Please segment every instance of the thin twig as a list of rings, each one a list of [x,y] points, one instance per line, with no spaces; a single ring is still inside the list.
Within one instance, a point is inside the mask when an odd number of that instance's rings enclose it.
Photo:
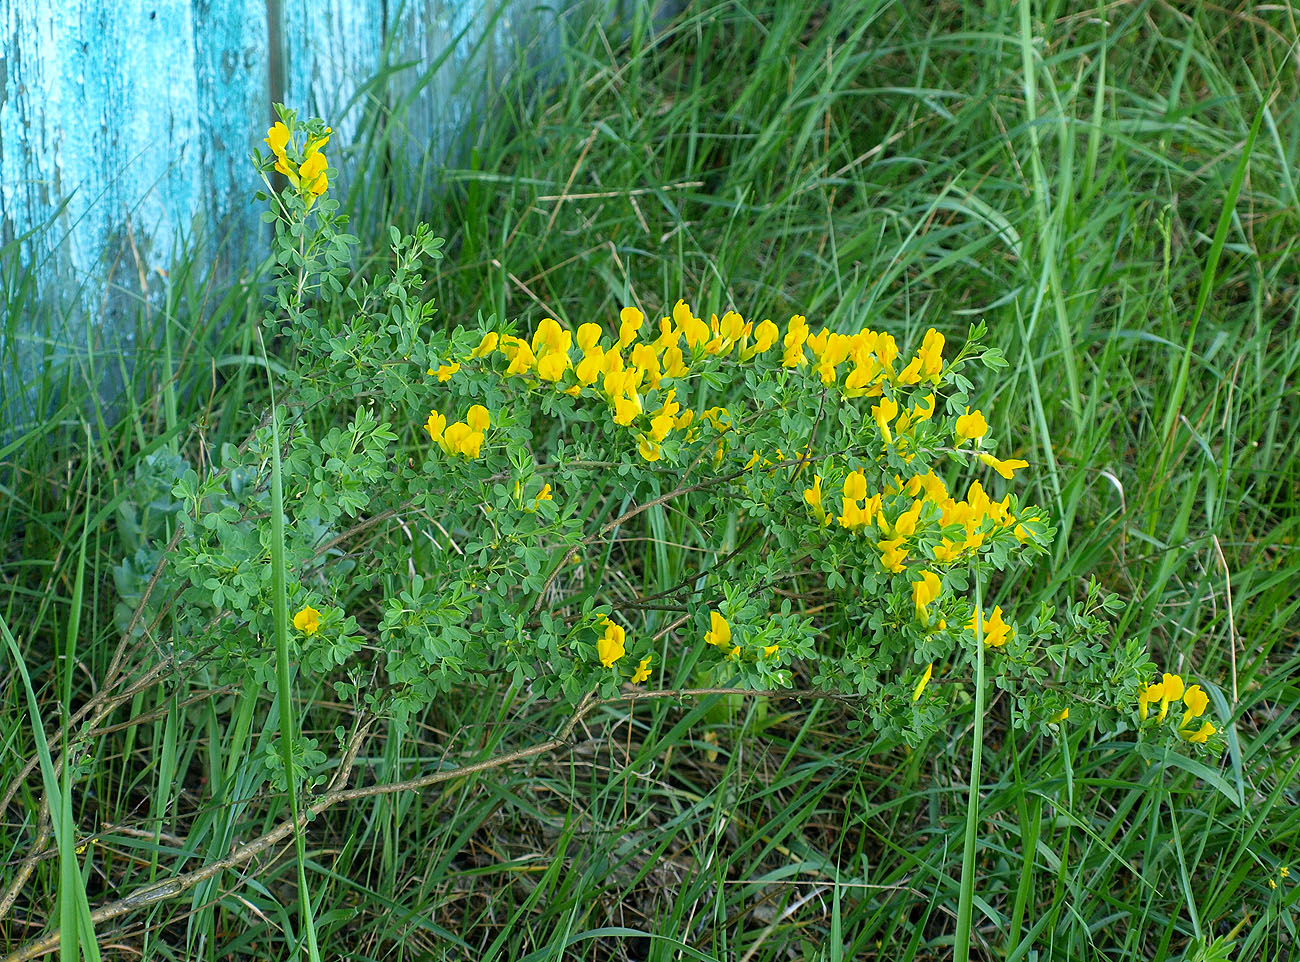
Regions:
[[[545,742],[480,761],[402,781],[349,789],[345,788],[373,718],[360,724],[350,740],[348,749],[331,783],[334,787],[308,807],[309,817],[314,817],[337,805],[408,791],[418,791],[438,784],[514,764],[565,747],[575,729],[592,710],[610,705],[656,699],[678,699],[720,695],[824,698],[848,701],[855,697],[816,689],[785,689],[768,692],[722,687],[648,691],[627,690],[609,699],[598,699],[590,692],[553,736]],[[188,873],[141,888],[92,912],[91,921],[96,925],[174,898],[201,883],[250,860],[292,836],[295,824],[291,817],[273,829],[239,847],[229,855]],[[3,958],[0,962],[24,962],[53,952],[60,945],[60,931],[55,931]]]

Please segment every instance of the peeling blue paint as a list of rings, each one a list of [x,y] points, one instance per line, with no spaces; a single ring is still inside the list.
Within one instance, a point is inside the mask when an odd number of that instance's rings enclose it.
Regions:
[[[129,345],[142,302],[155,303],[164,271],[182,251],[202,250],[238,264],[252,241],[265,236],[250,203],[258,180],[246,161],[266,129],[276,68],[283,65],[284,101],[301,112],[325,117],[335,127],[340,150],[330,158],[345,180],[367,172],[351,170],[347,145],[367,123],[401,121],[405,128],[388,132],[413,163],[427,155],[445,159],[492,76],[498,76],[518,45],[545,42],[564,13],[523,0],[262,0],[0,0],[0,246],[10,263],[0,265],[0,306],[7,312],[5,284],[30,267],[54,316],[74,317],[75,330],[32,330],[25,318],[0,318],[0,387],[28,377],[41,358]],[[623,13],[638,0],[572,0],[577,9]]]

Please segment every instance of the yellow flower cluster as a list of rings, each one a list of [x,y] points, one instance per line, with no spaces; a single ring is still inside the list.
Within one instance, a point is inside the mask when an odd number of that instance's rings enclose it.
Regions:
[[[1158,722],[1163,722],[1172,703],[1182,700],[1184,708],[1183,716],[1178,726],[1181,735],[1192,743],[1205,743],[1217,730],[1213,724],[1207,720],[1193,731],[1192,722],[1204,714],[1208,706],[1208,695],[1197,683],[1186,687],[1183,680],[1178,674],[1163,673],[1161,681],[1146,686],[1139,694],[1139,714],[1144,721],[1148,718],[1149,706],[1159,704],[1159,709],[1156,718]]]
[[[898,476],[880,492],[868,495],[866,478],[862,468],[847,474],[843,483],[839,527],[857,535],[873,525],[882,568],[892,573],[901,573],[914,551],[919,551],[919,536],[961,526],[961,537],[941,536],[940,544],[932,548],[930,560],[939,565],[950,565],[979,550],[990,535],[1008,528],[1022,544],[1031,537],[1025,526],[1042,521],[1036,514],[1017,518],[1011,513],[1010,496],[994,502],[978,480],[971,483],[963,501],[951,497],[943,481],[931,471],[905,480]],[[803,497],[820,525],[830,525],[833,519],[823,508],[822,476],[815,475],[812,487],[803,490]]]
[[[499,351],[507,360],[506,377],[532,377],[577,398],[586,391],[606,401],[612,422],[635,432],[639,453],[646,462],[660,460],[662,442],[674,431],[686,431],[694,423],[695,411],[683,411],[674,388],[669,388],[658,407],[648,411],[643,404],[643,394],[662,387],[664,381],[682,380],[689,372],[687,363],[708,355],[726,355],[740,344],[742,357],[750,358],[776,340],[775,324],[751,347],[748,342],[749,327],[733,311],[709,325],[695,317],[683,301],[678,303],[671,318],[661,319],[659,336],[652,341],[638,341],[646,317],[634,306],[622,309],[617,337],[610,337],[598,323],[583,323],[574,333],[564,329],[553,318],[543,318],[530,340],[489,332],[470,355],[480,359]],[[719,431],[718,408],[704,413]]]
[[[630,432],[643,461],[660,461],[663,444],[671,438],[693,443],[707,426],[716,436],[715,465],[725,456],[727,439],[736,435],[730,413],[721,406],[697,412],[683,405],[683,387],[710,359],[732,357],[739,363],[755,361],[776,348],[772,370],[805,371],[842,399],[871,398],[870,417],[884,442],[910,463],[917,428],[936,417],[937,391],[945,380],[944,335],[928,329],[915,355],[904,359],[893,336],[864,328],[852,334],[810,329],[806,316],[793,315],[783,331],[772,321],[749,322],[734,311],[702,320],[682,299],[654,328],[640,309],[629,306],[620,311],[616,334],[590,321],[570,332],[552,318],[542,319],[529,339],[488,331],[465,361],[504,356],[503,375],[603,404],[612,423]],[[943,618],[931,618],[931,608],[943,592],[940,571],[979,552],[990,538],[1009,530],[1022,544],[1030,541],[1043,518],[1034,511],[1015,517],[1009,496],[994,501],[978,480],[970,484],[963,498],[950,494],[943,480],[930,470],[871,491],[865,469],[859,468],[831,481],[816,473],[801,495],[816,523],[866,539],[875,548],[882,570],[897,574],[918,566],[912,585],[917,618],[935,631],[947,628]],[[966,451],[1009,481],[1027,461],[999,458],[984,448],[989,425],[982,411],[968,409],[952,425],[954,451]],[[732,658],[737,656],[726,619],[714,611],[704,640]],[[985,642],[992,647],[1004,645],[1014,632],[999,608],[985,618]],[[786,457],[778,449],[775,463],[756,450],[743,467],[773,470]],[[459,370],[459,363],[448,363],[432,372],[445,381]],[[839,486],[838,513],[825,503],[831,483]],[[795,455],[803,460],[796,477],[815,455],[807,446]],[[606,651],[616,650],[613,640],[604,641]]]
[[[292,146],[290,131],[284,123],[276,122],[268,131],[265,141],[276,158],[275,170],[285,175],[295,188],[313,198],[320,196],[328,189],[327,163],[322,150],[327,143],[332,130],[326,127],[321,135],[308,139],[302,153],[301,163],[296,163],[288,156],[288,149]]]
[[[433,409],[425,424],[425,429],[433,441],[437,443],[446,454],[474,459],[479,457],[485,435],[491,424],[491,415],[483,405],[475,404],[468,411],[465,422],[447,423],[446,417]]]
[[[611,668],[626,655],[626,629],[604,616],[599,623],[603,633],[597,640],[597,655],[603,667]],[[649,655],[641,659],[629,680],[633,684],[640,684],[649,679],[653,656]]]

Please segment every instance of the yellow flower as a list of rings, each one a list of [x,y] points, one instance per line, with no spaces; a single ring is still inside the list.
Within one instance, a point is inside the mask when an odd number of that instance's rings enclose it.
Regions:
[[[880,430],[885,443],[892,443],[893,439],[890,429],[889,424],[897,415],[899,410],[897,402],[889,398],[882,398],[881,403],[871,409],[872,416]]]
[[[567,351],[566,333],[553,318],[545,317],[538,325],[531,340],[531,349],[538,358],[551,351],[558,350],[563,346]]]
[[[284,123],[276,122],[268,131],[265,141],[276,156],[281,157],[285,155],[285,150],[290,138],[288,129]]]
[[[318,152],[313,152],[302,163],[298,172],[302,187],[306,189],[314,196],[320,196],[328,189],[327,163],[323,154]]]
[[[478,346],[472,351],[471,356],[475,358],[482,358],[496,350],[499,343],[499,335],[495,332],[489,332],[482,337]]]
[[[1155,683],[1148,686],[1139,693],[1139,712],[1142,720],[1146,720],[1148,716],[1148,705],[1154,703],[1159,702],[1163,696],[1164,687],[1162,683]]]
[[[775,644],[763,647],[763,658],[770,658],[776,655],[779,651],[779,644]]]
[[[663,360],[663,376],[667,378],[684,378],[690,371],[685,363],[683,351],[675,345],[667,348],[664,353]]]
[[[1179,727],[1186,728],[1191,720],[1203,715],[1208,705],[1208,696],[1199,685],[1193,684],[1187,688],[1183,695],[1183,700],[1186,710]]]
[[[957,441],[959,445],[967,440],[979,439],[985,436],[988,430],[988,425],[981,411],[977,410],[972,414],[967,406],[966,413],[956,419],[956,431]]]
[[[901,573],[904,569],[904,563],[909,554],[908,550],[904,545],[905,539],[900,537],[892,539],[884,539],[878,542],[877,546],[881,553],[881,563],[885,570],[894,573]]]
[[[1157,721],[1163,721],[1167,714],[1169,704],[1182,698],[1184,691],[1184,683],[1180,676],[1175,674],[1163,673],[1162,682],[1161,706]]]
[[[531,510],[536,510],[537,506],[543,501],[554,501],[551,485],[549,483],[545,483],[542,488],[534,499]]]
[[[615,411],[614,418],[615,423],[624,426],[630,426],[642,412],[643,409],[638,395],[634,393],[629,397],[614,397],[614,407]]]
[[[616,624],[606,617],[601,622],[604,632],[597,642],[597,653],[602,665],[606,667],[610,667],[625,655],[625,629]]]
[[[537,361],[537,373],[540,380],[555,382],[561,379],[570,365],[570,359],[567,353],[555,351],[544,355]]]
[[[328,142],[332,133],[332,128],[326,127],[321,135],[316,136],[310,139],[305,147],[304,158],[308,158],[320,151]]]
[[[982,621],[984,644],[988,647],[1002,647],[1014,634],[1012,627],[1003,621],[1003,614],[1000,606],[995,606],[991,616],[983,616],[977,611],[965,628],[975,631],[977,618]]]
[[[1068,706],[1053,714],[1049,719],[1050,722],[1057,723],[1064,721],[1069,718],[1069,709]]]
[[[459,453],[470,459],[478,458],[485,438],[484,434],[479,431],[472,431],[463,438],[459,447]]]
[[[936,398],[934,394],[930,393],[923,398],[920,404],[911,409],[910,414],[911,420],[916,421],[930,420],[935,412],[936,404]]]
[[[732,636],[731,627],[718,611],[712,609],[710,616],[711,630],[705,633],[704,639],[706,643],[720,647],[724,647],[730,644]]]
[[[638,451],[643,460],[650,462],[655,462],[661,459],[661,448],[659,444],[651,438],[643,434],[639,436]]]
[[[673,308],[672,317],[673,321],[681,331],[688,347],[693,351],[708,339],[710,332],[709,325],[700,319],[695,317],[690,307],[683,300],[679,300]]]
[[[293,616],[293,627],[308,636],[314,635],[319,630],[321,613],[312,606],[308,605]]]
[[[963,552],[965,545],[961,542],[955,542],[945,536],[941,540],[941,544],[934,547],[933,554],[936,562],[943,564],[950,564],[957,560]]]
[[[478,430],[469,424],[462,422],[456,422],[446,427],[439,442],[446,454],[459,455],[472,459],[478,457],[485,438],[482,430]],[[471,408],[471,416],[476,422],[480,420]]]
[[[878,396],[881,392],[878,380],[881,371],[877,362],[873,359],[869,359],[866,363],[858,363],[845,379],[843,386],[845,397]]]
[[[506,376],[522,376],[530,372],[536,363],[535,355],[527,343],[521,340],[517,340],[511,346],[512,356],[506,371]]]
[[[779,336],[779,327],[769,319],[765,319],[756,326],[754,330],[755,343],[753,349],[753,354],[764,353],[774,345]]]
[[[804,500],[812,509],[819,522],[824,525],[830,523],[830,519],[822,505],[821,475],[814,475],[814,482],[811,488],[804,489],[803,494]]]
[[[598,324],[589,322],[579,325],[576,336],[576,342],[579,349],[585,356],[590,355],[598,345],[603,333],[603,328]]]
[[[648,656],[641,660],[638,667],[629,681],[633,684],[639,684],[647,680],[650,676],[650,665],[652,660],[652,656]]]
[[[1211,735],[1218,731],[1212,723],[1205,721],[1198,731],[1187,734],[1187,740],[1192,743],[1206,743]]]
[[[913,505],[902,514],[898,518],[894,525],[894,532],[897,536],[912,537],[915,533],[920,514],[923,508],[923,502],[919,500],[914,500]]]
[[[783,366],[789,368],[796,367],[806,363],[806,357],[804,353],[804,345],[807,341],[809,334],[806,319],[803,315],[795,315],[791,317],[783,343],[785,350],[782,361]]]
[[[988,453],[981,452],[977,455],[978,459],[995,470],[999,475],[1008,480],[1013,479],[1014,470],[1027,467],[1029,462],[1023,460],[1015,459],[1001,460]]]
[[[477,404],[471,406],[467,414],[466,421],[470,428],[475,431],[484,432],[490,427],[491,420],[489,412],[483,405]]]
[[[945,336],[931,327],[924,336],[922,345],[913,359],[899,376],[899,382],[905,384],[916,383],[927,379],[936,384],[939,382],[942,368],[942,352],[945,342]]]
[[[926,570],[921,572],[921,580],[912,582],[914,603],[918,619],[928,621],[928,606],[939,597],[941,589],[941,581],[938,575],[930,571]]]
[[[460,363],[453,362],[453,363],[440,366],[435,373],[440,382],[446,382],[455,374],[460,370]]]
[[[441,444],[443,440],[443,434],[447,423],[446,418],[437,411],[433,410],[426,422],[425,428],[433,441]]]
[[[623,308],[620,312],[620,327],[618,343],[619,348],[624,347],[636,340],[637,335],[644,321],[644,315],[639,309],[630,306]]]
[[[864,473],[861,468],[847,475],[843,487],[843,496],[854,501],[860,501],[866,497],[866,482]]]
[[[914,702],[918,700],[931,679],[933,671],[933,661],[928,665],[914,689],[912,699]]]
[[[673,428],[675,424],[675,419],[671,414],[665,413],[661,413],[651,419],[651,436],[655,442],[661,442],[666,438]]]

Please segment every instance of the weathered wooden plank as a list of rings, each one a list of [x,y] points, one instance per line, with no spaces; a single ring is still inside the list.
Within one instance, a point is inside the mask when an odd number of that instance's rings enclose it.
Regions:
[[[281,0],[283,22],[281,32],[285,70],[284,102],[304,115],[317,115],[331,124],[335,132],[328,160],[349,182],[354,175],[354,161],[346,146],[356,142],[367,112],[379,107],[374,91],[367,89],[379,69],[385,34],[384,0]]]
[[[224,259],[239,264],[259,238],[266,236],[251,198],[259,179],[249,162],[250,152],[260,145],[271,116],[270,65],[266,0],[192,0],[193,36],[199,117],[199,155],[203,181],[203,210],[205,234],[216,242],[210,251],[220,251]]]
[[[51,340],[67,351],[129,343],[139,311],[176,255],[206,242],[199,259],[221,252],[224,263],[242,265],[264,235],[250,200],[257,178],[246,160],[265,132],[274,93],[299,113],[324,117],[337,131],[328,156],[342,175],[342,189],[357,188],[356,175],[376,170],[354,145],[377,144],[406,160],[405,173],[448,160],[471,118],[523,47],[536,63],[557,51],[561,19],[598,10],[612,20],[649,0],[583,0],[556,8],[529,0],[0,0],[0,244],[35,231],[22,248],[23,265],[36,268],[42,294],[56,309],[45,316],[79,317],[76,331],[17,329],[27,346],[2,343],[15,324],[0,323],[0,355],[43,354]]]
[[[192,27],[189,0],[83,0],[77,3],[32,4],[23,0],[4,0],[2,14],[6,66],[3,97],[0,101],[0,207],[7,236],[21,234],[54,218],[53,230],[37,240],[32,251],[71,281],[110,275],[121,285],[129,264],[131,278],[167,263],[181,237],[188,234],[200,194],[200,178],[196,177],[198,118],[192,42]]]

